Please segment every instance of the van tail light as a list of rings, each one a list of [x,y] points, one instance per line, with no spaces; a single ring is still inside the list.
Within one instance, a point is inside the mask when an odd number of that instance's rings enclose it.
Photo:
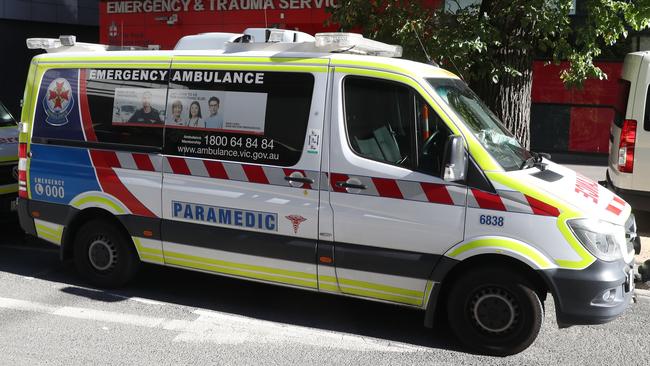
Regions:
[[[28,198],[27,185],[27,176],[26,172],[27,168],[27,143],[19,143],[19,152],[18,175],[18,181],[19,189],[18,194],[20,198]]]
[[[618,152],[618,171],[626,173],[633,173],[635,144],[636,138],[637,120],[624,120],[622,127]]]

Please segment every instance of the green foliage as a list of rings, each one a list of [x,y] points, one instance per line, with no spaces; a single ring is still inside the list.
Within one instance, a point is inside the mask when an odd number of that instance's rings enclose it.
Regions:
[[[578,2],[580,7],[578,11],[587,15],[573,19],[569,16],[572,0],[486,0],[480,3],[468,5],[448,4],[448,8],[432,9],[423,6],[421,0],[339,0],[340,7],[333,10],[332,22],[339,24],[343,30],[364,29],[364,33],[372,39],[403,45],[406,58],[426,61],[425,54],[414,33],[419,33],[427,53],[437,62],[446,68],[461,74],[469,82],[480,80],[491,80],[496,83],[504,77],[517,76],[531,67],[533,58],[540,54],[552,55],[554,62],[570,60],[570,66],[560,75],[567,85],[578,86],[587,78],[606,78],[605,74],[592,61],[602,53],[604,48],[612,45],[627,37],[629,30],[637,31],[650,26],[650,0],[619,1],[615,0],[583,0]]]

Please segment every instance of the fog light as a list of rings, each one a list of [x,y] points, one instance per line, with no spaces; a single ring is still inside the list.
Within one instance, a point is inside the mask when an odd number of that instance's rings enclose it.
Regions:
[[[602,296],[603,301],[608,302],[613,302],[616,296],[616,291],[615,289],[611,289],[609,290],[604,292]]]

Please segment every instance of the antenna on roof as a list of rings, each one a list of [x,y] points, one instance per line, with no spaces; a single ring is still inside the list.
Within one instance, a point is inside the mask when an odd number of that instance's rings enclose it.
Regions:
[[[411,23],[411,26],[420,45],[426,58],[428,63],[434,66],[439,67],[439,66],[430,56],[427,52],[425,47],[413,23]]]

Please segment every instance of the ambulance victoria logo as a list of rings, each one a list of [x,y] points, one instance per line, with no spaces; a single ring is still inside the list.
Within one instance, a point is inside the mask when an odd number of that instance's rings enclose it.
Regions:
[[[71,85],[65,78],[57,78],[50,83],[43,99],[43,104],[47,115],[46,122],[53,126],[62,126],[68,123],[67,115],[72,111],[74,104]]]
[[[285,218],[292,222],[294,232],[296,235],[301,223],[307,220],[307,219],[299,215],[288,215],[290,216],[285,216]]]

